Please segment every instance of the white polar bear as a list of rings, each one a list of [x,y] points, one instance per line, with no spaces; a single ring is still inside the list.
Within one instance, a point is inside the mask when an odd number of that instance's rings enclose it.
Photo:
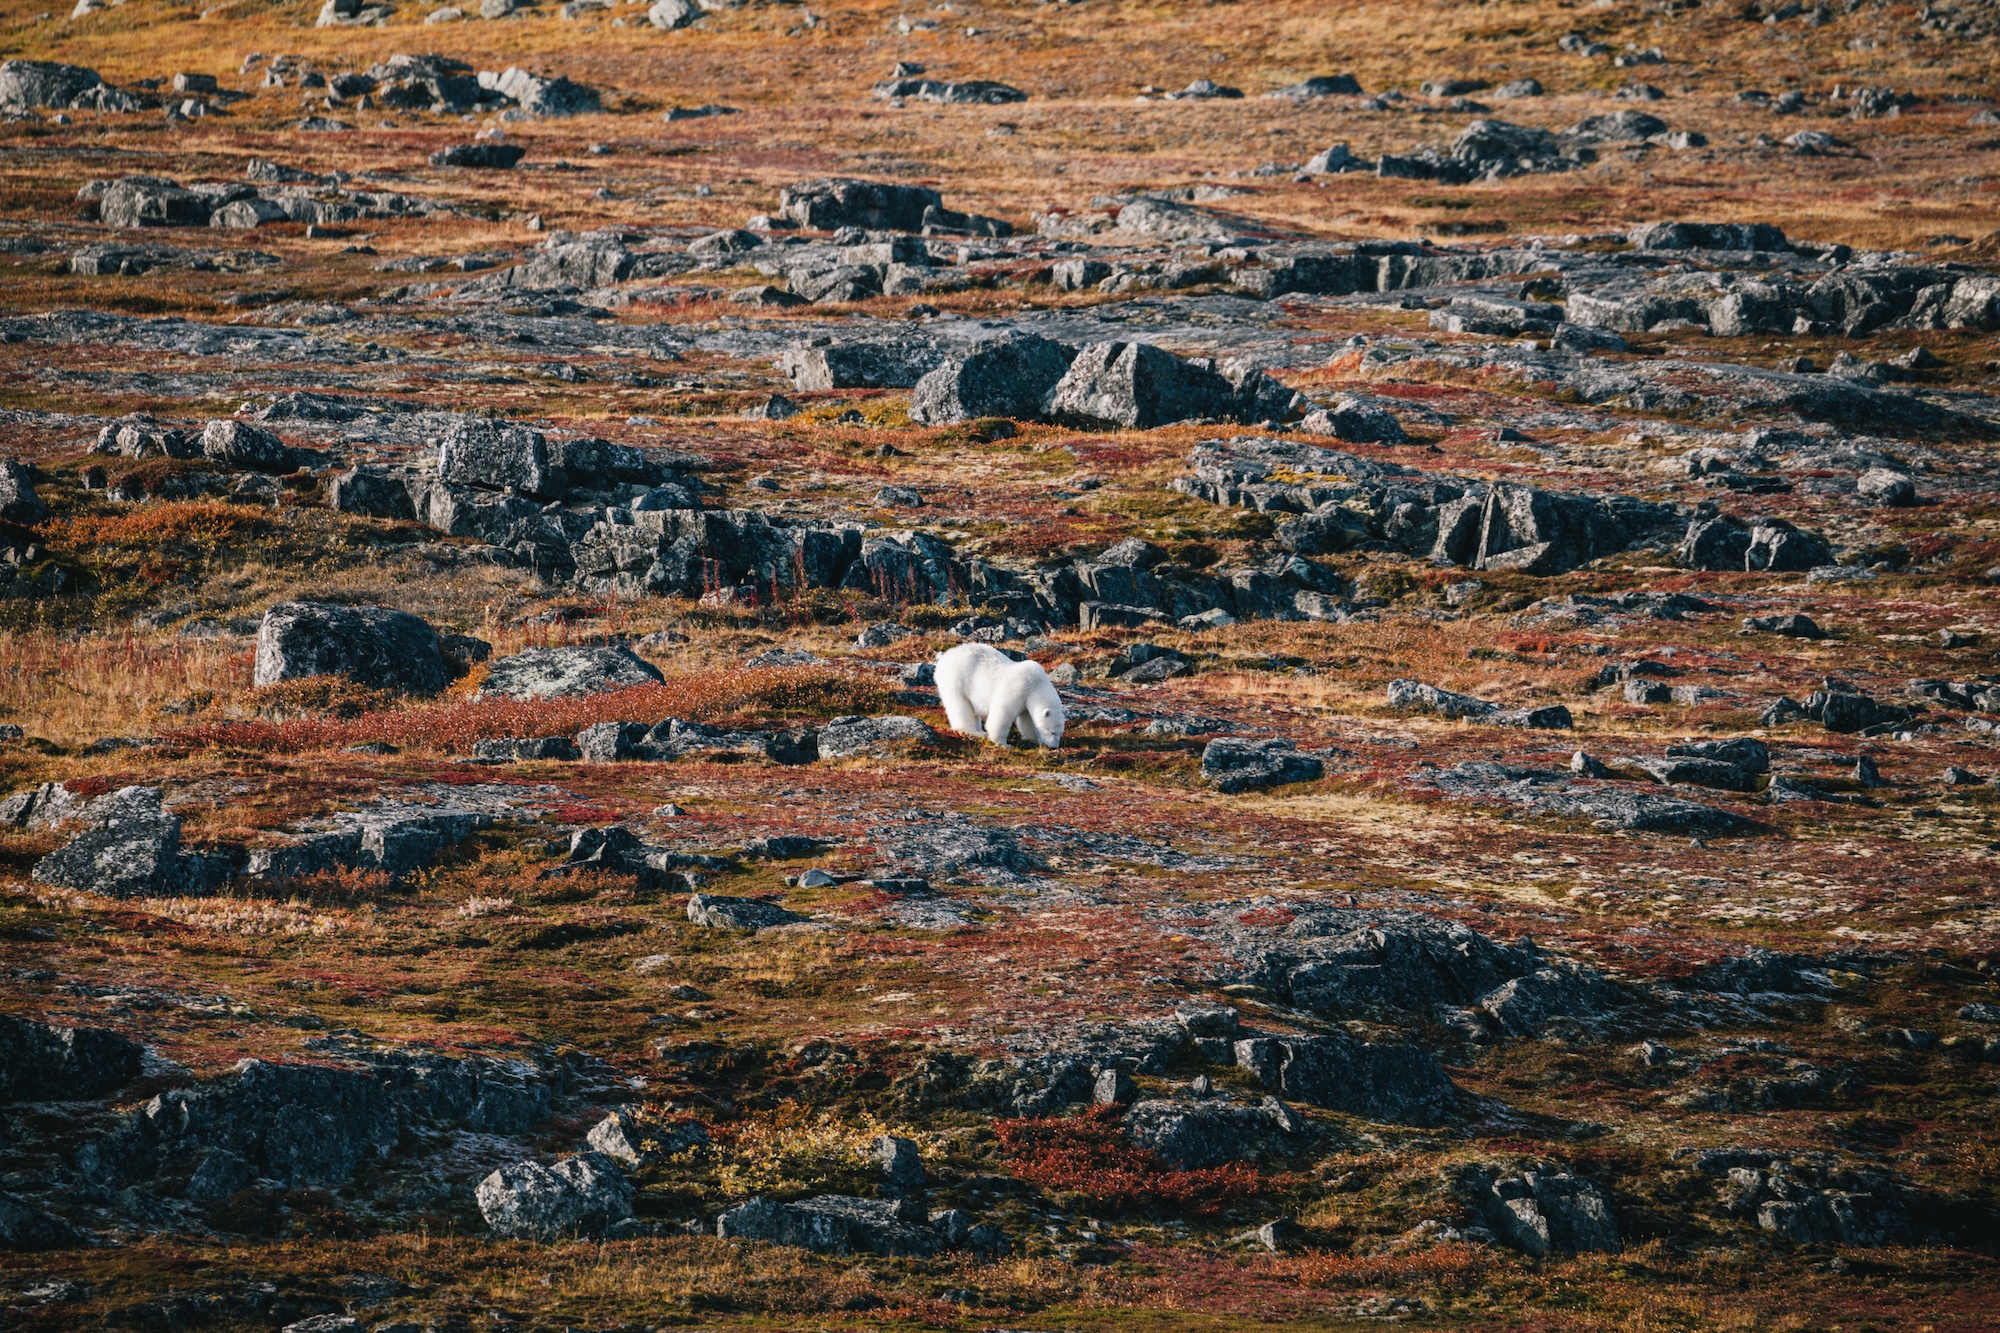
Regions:
[[[935,667],[936,686],[953,731],[968,735],[985,735],[993,744],[1005,746],[1016,727],[1023,740],[1033,740],[1048,748],[1059,748],[1066,718],[1060,696],[1043,667],[1032,660],[1016,662],[988,644],[970,643],[939,653]]]

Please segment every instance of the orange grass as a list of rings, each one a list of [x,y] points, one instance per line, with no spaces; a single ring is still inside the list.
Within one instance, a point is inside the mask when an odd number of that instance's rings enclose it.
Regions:
[[[220,748],[271,754],[296,754],[380,741],[410,750],[456,753],[483,739],[570,735],[591,724],[608,721],[715,720],[741,712],[812,713],[865,711],[882,703],[886,692],[871,680],[823,668],[766,668],[678,675],[662,683],[575,698],[525,700],[495,697],[426,703],[367,712],[355,717],[301,717],[278,721],[218,721],[175,730],[161,738],[166,745],[188,750]]]
[[[1259,1176],[1254,1168],[1240,1163],[1192,1170],[1173,1170],[1151,1152],[1131,1147],[1124,1138],[1116,1110],[1096,1110],[1063,1119],[996,1120],[993,1127],[1015,1177],[1051,1191],[1080,1194],[1097,1205],[1116,1210],[1165,1206],[1197,1216],[1212,1215],[1228,1202],[1273,1193],[1276,1183]]]

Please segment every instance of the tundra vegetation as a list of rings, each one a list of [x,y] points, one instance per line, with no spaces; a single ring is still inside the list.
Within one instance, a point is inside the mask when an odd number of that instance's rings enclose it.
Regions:
[[[1524,1328],[1991,1329],[2000,1227],[2000,755],[2000,22],[1973,0],[1417,0],[1403,5],[1100,0],[79,0],[0,4],[0,1315],[7,1329],[428,1330]],[[969,643],[1042,664],[1063,703],[1059,748],[957,733],[937,696],[938,655]]]

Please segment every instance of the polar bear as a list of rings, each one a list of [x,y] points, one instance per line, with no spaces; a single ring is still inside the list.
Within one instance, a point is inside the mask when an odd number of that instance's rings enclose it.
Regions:
[[[1011,732],[1018,728],[1022,739],[1035,741],[1047,748],[1059,748],[1066,719],[1061,699],[1043,667],[1032,660],[1017,662],[986,643],[968,643],[938,654],[934,678],[952,729],[964,735],[985,735],[993,744],[1006,746]]]

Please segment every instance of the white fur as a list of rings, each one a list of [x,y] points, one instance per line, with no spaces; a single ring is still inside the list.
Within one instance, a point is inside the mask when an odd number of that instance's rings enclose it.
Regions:
[[[953,730],[966,735],[983,735],[992,743],[1005,746],[1016,728],[1023,739],[1050,748],[1059,748],[1066,718],[1060,696],[1043,667],[1033,660],[1016,662],[988,644],[970,643],[945,651],[936,658],[935,675],[940,698]]]

